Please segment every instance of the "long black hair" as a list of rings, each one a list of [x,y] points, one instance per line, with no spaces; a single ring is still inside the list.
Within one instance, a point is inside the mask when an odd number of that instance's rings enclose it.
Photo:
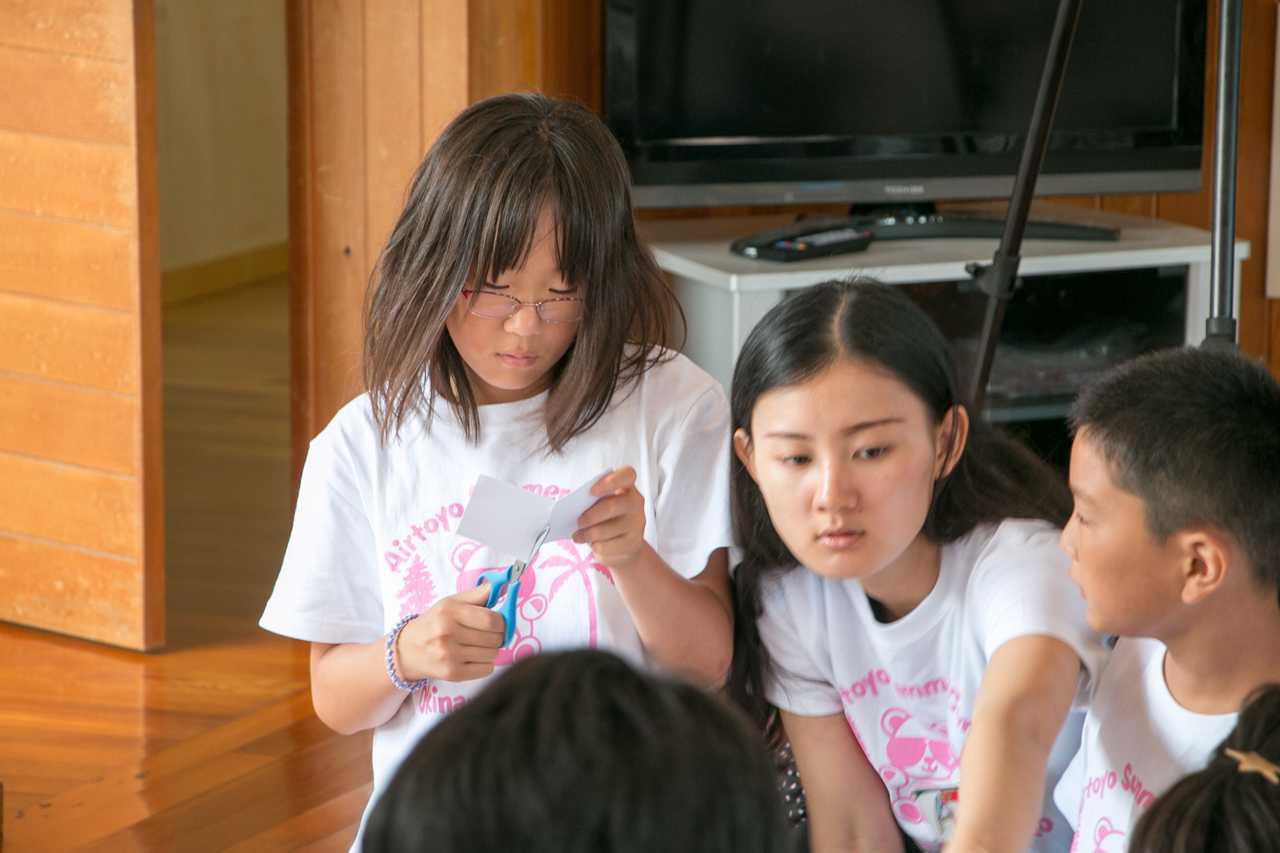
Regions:
[[[742,429],[750,439],[752,413],[759,397],[772,389],[800,384],[822,372],[839,358],[853,358],[889,372],[923,401],[935,427],[963,400],[948,344],[936,326],[918,306],[895,288],[864,280],[825,282],[796,293],[773,308],[751,332],[740,353],[734,373],[731,400],[733,430]],[[1025,447],[973,417],[964,447],[958,447],[958,430],[953,428],[948,458],[960,454],[949,473],[938,480],[923,532],[933,542],[945,543],[964,536],[980,524],[1014,517],[1043,519],[1061,527],[1070,516],[1073,502],[1062,477]],[[799,567],[773,526],[759,488],[737,456],[731,459],[732,512],[745,557],[734,573],[735,623],[734,655],[727,685],[728,693],[772,735],[778,731],[765,691],[771,663],[757,631],[764,582]]]
[[[533,656],[514,665],[475,698],[427,733],[405,760],[370,815],[363,842],[363,853],[485,853],[490,850],[528,853],[782,853],[786,849],[786,824],[768,756],[746,718],[730,705],[691,686],[645,676],[610,654],[591,649]]]
[[[1246,701],[1234,730],[1216,749],[1206,768],[1182,779],[1157,799],[1140,819],[1130,839],[1130,853],[1280,853],[1280,784],[1257,769],[1266,769],[1262,762],[1280,766],[1280,684],[1270,684],[1256,689]]]

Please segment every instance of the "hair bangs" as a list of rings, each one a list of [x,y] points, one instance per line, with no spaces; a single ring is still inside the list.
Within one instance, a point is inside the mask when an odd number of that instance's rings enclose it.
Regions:
[[[548,446],[556,452],[593,425],[608,408],[616,390],[628,385],[656,362],[672,355],[662,348],[671,340],[678,310],[668,284],[636,234],[631,206],[629,174],[620,148],[606,127],[582,107],[534,94],[510,94],[479,101],[460,113],[433,144],[418,170],[404,208],[376,268],[366,307],[364,380],[383,441],[388,439],[410,415],[423,414],[429,428],[436,398],[442,398],[473,442],[480,438],[479,412],[463,362],[444,324],[461,291],[522,267],[533,249],[545,212],[553,219],[556,262],[561,274],[584,301],[584,315],[574,342],[554,370],[546,413]]]

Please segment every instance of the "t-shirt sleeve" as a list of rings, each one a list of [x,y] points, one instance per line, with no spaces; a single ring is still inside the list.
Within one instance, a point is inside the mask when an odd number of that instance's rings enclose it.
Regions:
[[[372,527],[362,496],[355,465],[338,429],[332,425],[311,443],[303,470],[293,526],[277,581],[259,624],[269,631],[305,641],[327,643],[373,642],[385,633],[384,614]]]
[[[843,712],[839,691],[833,685],[834,675],[829,664],[824,667],[820,660],[830,660],[824,633],[818,628],[818,621],[805,616],[809,609],[803,600],[790,601],[781,585],[764,593],[762,614],[757,624],[761,641],[768,653],[772,664],[765,697],[778,708],[800,716],[825,716]],[[802,591],[792,594],[803,598]]]
[[[987,659],[1003,644],[1018,637],[1032,635],[1051,636],[1064,642],[1076,652],[1083,666],[1074,704],[1078,708],[1087,705],[1098,676],[1108,657],[1101,635],[1090,627],[1085,616],[1085,604],[1067,573],[1069,562],[1058,546],[1059,531],[1042,521],[1013,520],[1002,523],[983,548],[971,577],[969,592],[984,653]]]
[[[720,385],[707,377],[707,382],[700,384],[692,401],[658,450],[659,487],[653,501],[655,528],[652,543],[655,550],[671,568],[683,577],[691,578],[703,572],[712,551],[733,545],[729,503],[730,418],[728,402]]]

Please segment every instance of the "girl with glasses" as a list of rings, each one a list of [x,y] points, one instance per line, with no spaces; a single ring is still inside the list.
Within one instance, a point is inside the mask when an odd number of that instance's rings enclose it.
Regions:
[[[340,733],[373,728],[374,797],[419,739],[448,713],[472,701],[499,668],[541,651],[595,646],[708,686],[721,678],[731,658],[732,620],[728,584],[728,406],[723,391],[706,373],[662,345],[673,337],[674,303],[665,280],[634,232],[628,174],[621,150],[602,123],[583,109],[539,95],[519,94],[480,101],[457,116],[427,152],[374,274],[365,314],[364,393],[345,407],[309,446],[292,533],[278,581],[260,624],[272,631],[311,642],[312,693],[317,715]],[[592,491],[601,499],[581,516],[573,538],[544,544],[521,578],[512,640],[504,645],[504,618],[485,606],[489,585],[476,586],[479,574],[527,555],[504,554],[457,535],[457,524],[478,477],[486,475],[556,499],[610,468]]]

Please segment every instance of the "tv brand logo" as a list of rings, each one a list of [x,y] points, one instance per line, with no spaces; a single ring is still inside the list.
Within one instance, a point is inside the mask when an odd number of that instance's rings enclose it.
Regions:
[[[884,191],[885,195],[893,197],[924,195],[925,190],[924,186],[919,184],[913,184],[911,185],[884,185]]]

